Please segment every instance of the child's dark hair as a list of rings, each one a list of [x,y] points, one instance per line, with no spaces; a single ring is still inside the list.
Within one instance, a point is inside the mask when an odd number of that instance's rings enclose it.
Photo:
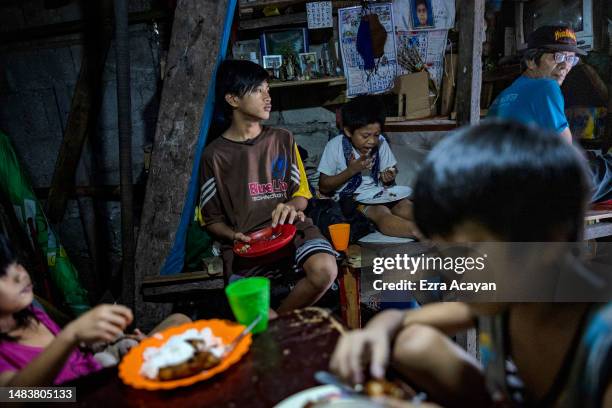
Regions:
[[[259,65],[247,60],[224,60],[218,67],[216,78],[215,101],[217,107],[223,115],[223,119],[229,124],[232,118],[232,108],[225,100],[225,95],[230,94],[242,97],[248,93],[251,92],[265,81],[269,79],[269,75],[267,71]]]
[[[342,120],[342,127],[345,127],[349,129],[351,133],[358,129],[371,124],[378,123],[383,128],[385,121],[385,108],[384,104],[379,96],[371,95],[360,95],[351,100],[343,106],[341,110]]]
[[[14,264],[18,264],[19,260],[8,239],[0,232],[0,278],[5,276],[10,266]],[[24,327],[30,324],[35,317],[30,307],[29,307],[14,314],[13,316],[17,323],[17,327]],[[0,332],[0,341],[15,341],[17,339],[5,333]]]
[[[482,124],[462,130],[439,143],[428,156],[417,178],[414,194],[414,212],[417,225],[426,236],[448,236],[456,226],[466,221],[476,222],[509,242],[577,241],[582,233],[585,209],[590,192],[590,185],[584,160],[576,149],[565,142],[559,135],[513,122],[501,121],[488,121]]]

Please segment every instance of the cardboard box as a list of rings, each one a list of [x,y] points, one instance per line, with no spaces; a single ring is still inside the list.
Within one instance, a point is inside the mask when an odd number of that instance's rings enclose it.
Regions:
[[[429,117],[433,115],[432,107],[429,95],[429,75],[426,71],[398,76],[395,80],[395,85],[393,89],[394,93],[398,94],[398,116],[404,118],[404,120],[419,119]]]

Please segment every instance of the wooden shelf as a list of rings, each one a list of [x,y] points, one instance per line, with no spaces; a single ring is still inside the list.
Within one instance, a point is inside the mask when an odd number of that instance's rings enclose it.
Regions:
[[[280,8],[282,8],[298,4],[304,4],[304,1],[296,0],[259,0],[255,1],[248,2],[244,1],[240,1],[239,7],[241,14],[245,11],[247,12],[250,10],[260,9],[269,6],[274,6]]]
[[[239,9],[241,14],[246,13],[252,12],[257,9],[262,9],[269,6],[277,7],[280,9],[295,5],[303,5],[308,1],[300,0],[258,0],[256,1],[248,2],[242,1],[240,2]],[[360,5],[360,1],[340,0],[332,0],[332,8],[340,8]]]
[[[266,17],[261,17],[260,10],[268,6],[275,6],[282,10],[290,6],[297,5],[305,5],[306,1],[284,0],[258,0],[258,1],[247,3],[241,3],[239,10],[240,14],[239,30],[252,30],[276,26],[299,24],[307,24],[307,14],[301,6],[299,11],[292,13]],[[341,8],[360,5],[360,1],[333,1],[333,14],[337,14],[336,9]]]
[[[346,79],[343,77],[332,77],[328,78],[314,79],[309,80],[293,81],[271,81],[269,84],[271,88],[279,88],[301,86],[316,85],[337,86],[346,84]]]
[[[435,118],[430,118],[415,120],[396,121],[386,122],[384,128],[385,132],[413,132],[436,131],[452,131],[458,127],[456,120],[451,120],[445,117],[433,117]]]
[[[239,23],[239,30],[251,30],[283,25],[298,24],[303,24],[307,23],[307,16],[305,12],[296,13],[283,15],[250,19],[241,19]]]

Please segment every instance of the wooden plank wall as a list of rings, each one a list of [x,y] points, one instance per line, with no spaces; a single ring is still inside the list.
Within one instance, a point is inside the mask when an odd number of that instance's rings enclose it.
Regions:
[[[136,319],[142,327],[146,327],[160,320],[163,315],[169,313],[169,305],[144,303],[139,289],[144,276],[157,276],[173,244],[187,192],[200,128],[200,121],[218,53],[229,0],[179,0],[175,12],[169,52],[155,137],[140,229],[137,243],[135,269],[135,292],[131,295],[135,302]]]

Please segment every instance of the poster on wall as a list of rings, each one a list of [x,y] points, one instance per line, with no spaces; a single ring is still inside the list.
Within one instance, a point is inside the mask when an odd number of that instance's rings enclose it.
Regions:
[[[437,88],[440,89],[444,68],[444,56],[447,39],[447,30],[430,30],[428,31],[397,31],[396,36],[398,51],[407,48],[415,48],[418,52]],[[409,73],[398,65],[398,75]]]
[[[383,56],[376,61],[376,69],[368,71],[364,70],[364,62],[356,47],[358,30],[361,19],[362,8],[360,6],[338,9],[340,47],[344,65],[344,74],[347,81],[347,97],[352,97],[366,93],[373,94],[385,92],[392,87],[397,70],[396,45],[394,31],[392,3],[382,3],[369,5],[370,12],[377,15],[381,24],[387,33]]]
[[[455,0],[393,0],[393,11],[396,31],[428,30],[435,29],[449,29],[454,27],[455,19]]]

